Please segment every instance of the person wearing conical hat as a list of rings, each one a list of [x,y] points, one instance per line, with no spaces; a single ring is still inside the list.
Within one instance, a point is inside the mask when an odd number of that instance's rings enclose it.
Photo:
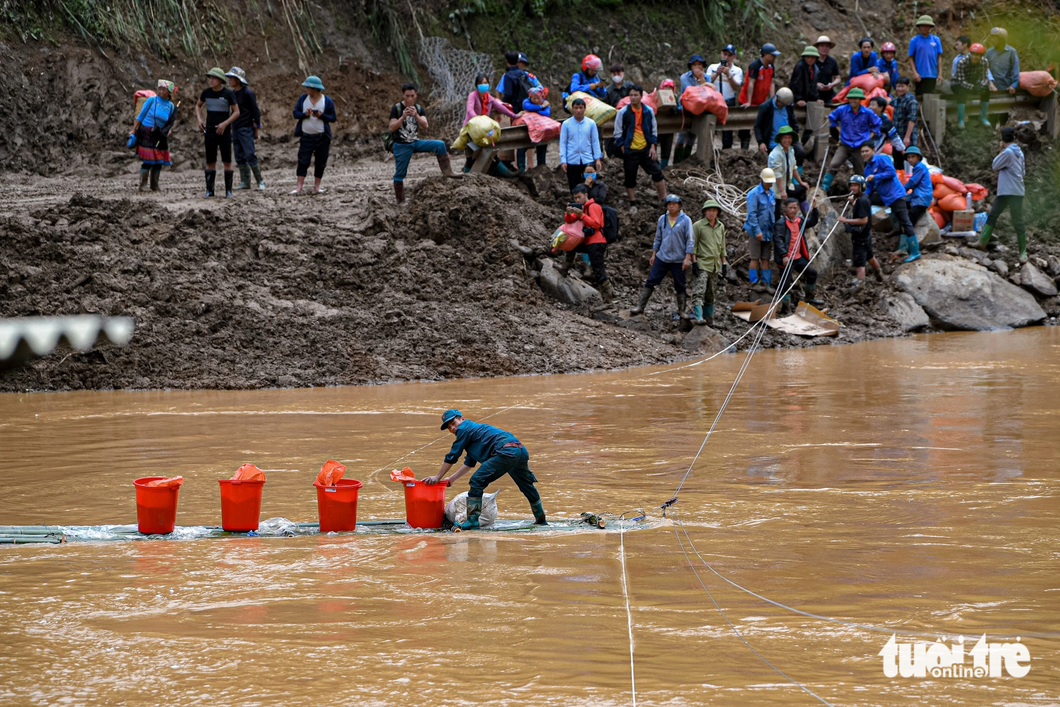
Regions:
[[[261,174],[254,143],[258,139],[261,126],[261,115],[254,91],[250,89],[244,70],[234,65],[226,74],[230,88],[236,97],[240,111],[240,117],[232,124],[233,142],[236,163],[239,169],[241,182],[235,190],[247,190],[251,188],[250,181],[252,171],[259,190],[265,190],[265,184]]]
[[[232,90],[226,87],[227,77],[220,67],[212,67],[206,75],[209,85],[200,95],[195,110],[198,127],[204,133],[206,197],[213,197],[215,190],[217,155],[219,151],[224,166],[225,196],[231,198],[233,175],[231,161],[232,144],[231,125],[241,116],[237,100]]]
[[[703,218],[695,222],[693,232],[695,240],[692,269],[694,279],[692,289],[693,320],[695,324],[713,326],[713,316],[716,285],[719,273],[723,273],[728,266],[726,255],[725,226],[719,219],[721,208],[717,200],[709,199],[702,206]]]
[[[921,15],[916,22],[918,34],[909,41],[908,52],[910,68],[910,76],[915,85],[915,93],[918,98],[927,93],[937,93],[936,86],[939,75],[939,60],[944,52],[942,40],[938,35],[932,33],[935,26],[933,19],[928,15]]]

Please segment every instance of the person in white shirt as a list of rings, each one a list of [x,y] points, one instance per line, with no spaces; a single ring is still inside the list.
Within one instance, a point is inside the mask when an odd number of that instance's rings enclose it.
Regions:
[[[736,47],[729,43],[721,51],[721,61],[710,65],[707,70],[707,79],[720,91],[728,106],[736,106],[739,93],[744,80],[744,73],[742,69],[735,65],[736,55]],[[722,131],[722,141],[723,149],[731,149],[733,145],[733,130]],[[750,130],[741,130],[740,135],[741,142],[750,140]]]

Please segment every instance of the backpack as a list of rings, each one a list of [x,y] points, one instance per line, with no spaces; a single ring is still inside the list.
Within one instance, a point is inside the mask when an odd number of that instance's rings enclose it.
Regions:
[[[386,131],[381,137],[384,149],[389,153],[393,153],[394,136],[392,132]],[[400,108],[403,102],[397,102],[394,107]]]
[[[618,211],[613,207],[604,205],[602,208],[604,215],[604,224],[602,233],[607,243],[611,244],[616,242],[620,239]]]

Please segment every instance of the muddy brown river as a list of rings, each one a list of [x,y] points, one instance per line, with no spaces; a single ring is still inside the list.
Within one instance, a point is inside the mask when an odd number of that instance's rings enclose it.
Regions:
[[[268,473],[261,517],[316,521],[314,476],[329,457],[349,465],[346,477],[362,480],[361,519],[403,518],[402,489],[389,480],[389,469],[410,464],[420,477],[435,472],[449,443],[438,430],[440,411],[451,406],[512,431],[526,444],[551,519],[643,508],[651,518],[638,529],[386,534],[96,542],[0,547],[0,703],[7,705],[633,705],[621,547],[624,543],[638,705],[820,704],[867,705],[1057,704],[1060,700],[1060,434],[1060,329],[1040,328],[1015,332],[943,335],[758,353],[674,507],[680,524],[659,517],[710,425],[744,356],[724,356],[703,364],[596,374],[304,390],[0,395],[0,524],[94,525],[135,523],[134,477],[183,474],[178,525],[216,525],[220,521],[218,483],[248,460]],[[965,668],[971,669],[979,636],[996,645],[997,675],[887,677],[885,648],[894,631],[898,648],[941,637],[947,650],[964,636]],[[507,478],[498,497],[501,518],[529,518],[526,502]],[[786,608],[764,601],[712,574],[719,575]]]

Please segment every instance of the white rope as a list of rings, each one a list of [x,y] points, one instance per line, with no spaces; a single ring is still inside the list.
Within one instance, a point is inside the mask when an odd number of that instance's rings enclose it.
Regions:
[[[637,703],[635,679],[634,650],[633,626],[628,589],[624,545],[624,525],[620,523],[620,555],[622,575],[622,587],[625,599],[629,644],[630,666],[630,674],[632,698],[632,706],[636,707]]]
[[[696,568],[691,561],[685,548],[678,530],[678,525],[685,534],[686,539],[691,547],[691,539],[674,512],[674,523],[675,536],[690,568],[714,605],[727,624],[748,649],[752,651],[762,662],[779,675],[813,697],[821,703],[832,707],[830,703],[779,669],[752,646],[730,620],[715,599]]]

